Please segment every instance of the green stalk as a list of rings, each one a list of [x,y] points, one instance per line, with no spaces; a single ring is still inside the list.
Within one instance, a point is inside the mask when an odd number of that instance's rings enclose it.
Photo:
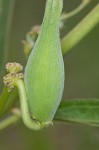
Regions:
[[[16,79],[15,84],[16,88],[17,87],[19,95],[20,101],[20,105],[22,118],[25,125],[29,128],[34,130],[38,130],[44,127],[43,126],[40,122],[39,122],[35,120],[33,120],[30,114],[29,109],[28,102],[27,98],[26,91],[24,83],[24,81],[19,79]]]
[[[72,17],[77,14],[82,10],[89,4],[90,0],[83,0],[81,4],[75,9],[72,11],[68,13],[66,13],[60,16],[62,17],[59,19],[63,20],[61,21],[66,20]]]
[[[63,38],[61,43],[62,47],[62,52],[64,56],[76,45],[92,30],[99,22],[99,4],[96,6],[95,7],[92,11],[91,9],[91,11],[78,25]]]

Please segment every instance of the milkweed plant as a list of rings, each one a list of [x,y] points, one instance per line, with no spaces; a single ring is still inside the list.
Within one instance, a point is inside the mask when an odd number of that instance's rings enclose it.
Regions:
[[[4,64],[6,67],[7,74],[3,75],[2,80],[3,78],[4,86],[0,98],[0,118],[1,116],[0,125],[0,130],[1,130],[13,124],[18,121],[22,118],[24,124],[30,129],[35,130],[39,130],[47,127],[53,125],[55,120],[56,121],[70,122],[81,123],[96,126],[98,126],[99,120],[99,112],[95,108],[95,106],[99,105],[99,99],[74,99],[70,100],[62,101],[62,97],[64,88],[64,82],[66,77],[64,69],[64,63],[63,59],[72,49],[75,46],[99,23],[99,3],[81,20],[79,24],[75,27],[66,35],[60,40],[60,33],[65,24],[63,23],[68,19],[79,13],[83,9],[92,1],[90,0],[82,0],[81,4],[75,9],[68,13],[63,13],[64,0],[46,0],[45,11],[42,24],[35,26],[27,33],[26,38],[23,42],[23,47],[27,62],[23,73],[23,66],[18,62],[9,62],[5,65],[5,60],[3,62],[0,60],[0,70],[2,76],[4,68]],[[5,48],[5,43],[7,46],[7,35],[10,25],[8,26],[9,18],[11,18],[13,12],[10,8],[13,2],[2,0],[0,4],[1,11],[0,12],[0,55],[4,55],[6,51]],[[19,107],[15,104],[19,99]]]

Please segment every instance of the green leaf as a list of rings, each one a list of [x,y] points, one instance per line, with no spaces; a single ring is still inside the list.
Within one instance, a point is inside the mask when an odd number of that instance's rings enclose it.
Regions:
[[[69,122],[82,123],[91,125],[96,126],[98,126],[99,120],[99,99],[81,99],[79,100],[67,100],[62,102],[55,116],[55,120],[65,121]]]
[[[4,115],[6,113],[13,107],[15,103],[18,98],[18,94],[16,88],[15,88],[10,92],[9,93],[7,89],[5,86],[0,97],[0,117]]]
[[[1,89],[2,82],[2,78],[4,74],[4,66],[7,60],[8,49],[9,37],[10,30],[12,17],[13,11],[15,0],[11,1],[13,0],[0,0],[0,87]]]

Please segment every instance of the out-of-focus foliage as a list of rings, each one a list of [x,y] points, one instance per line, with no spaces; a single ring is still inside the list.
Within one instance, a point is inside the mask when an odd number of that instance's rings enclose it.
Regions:
[[[10,36],[9,32],[10,34],[11,21],[13,13],[13,9],[15,1],[16,0],[11,1],[13,0],[0,0],[0,89],[2,85],[2,78],[4,74],[4,66],[7,60],[8,52],[9,34]]]

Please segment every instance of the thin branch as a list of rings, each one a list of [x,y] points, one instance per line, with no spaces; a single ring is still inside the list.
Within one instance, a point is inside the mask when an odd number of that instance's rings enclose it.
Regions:
[[[95,7],[92,11],[91,9],[91,11],[76,27],[63,38],[61,43],[62,47],[62,51],[63,55],[65,55],[76,45],[92,30],[99,22],[99,4],[96,6]]]
[[[59,19],[63,20],[61,21],[66,20],[72,17],[77,14],[82,10],[89,4],[90,0],[83,0],[81,4],[75,9],[72,11],[68,13],[66,13],[60,16],[62,17]]]

